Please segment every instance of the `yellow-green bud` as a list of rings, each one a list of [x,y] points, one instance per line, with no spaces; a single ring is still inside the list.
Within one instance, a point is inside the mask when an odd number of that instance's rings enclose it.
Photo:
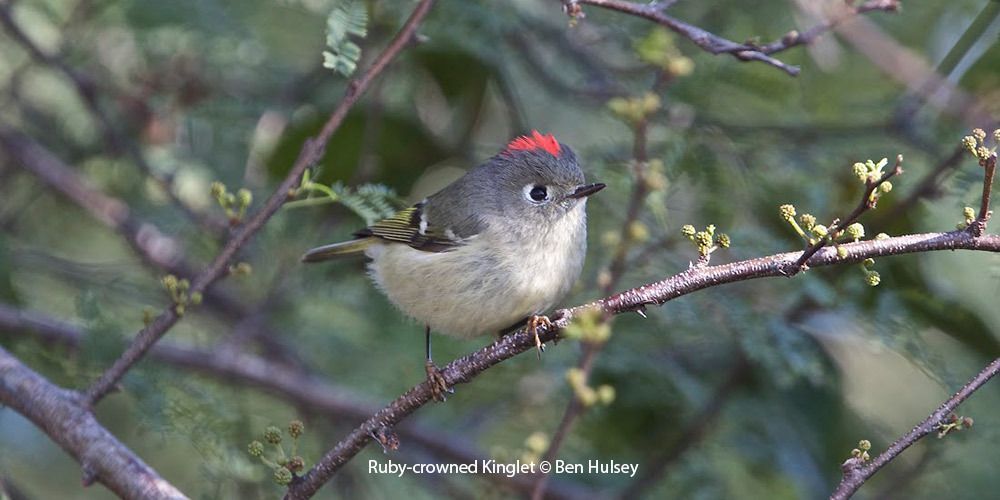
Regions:
[[[855,175],[862,181],[866,180],[868,174],[868,170],[867,166],[863,163],[858,162],[853,165],[853,171]]]
[[[210,192],[212,196],[216,198],[221,200],[221,199],[226,193],[226,189],[225,185],[217,181],[213,181],[210,186]]]
[[[168,274],[161,279],[162,284],[169,290],[172,291],[176,289],[178,284],[178,278],[172,274]]]
[[[821,224],[816,224],[811,230],[813,234],[814,234],[820,237],[824,237],[828,235],[828,230],[826,226]]]
[[[191,304],[196,306],[201,304],[203,299],[203,294],[200,292],[196,291],[190,294],[190,298],[189,300]]]
[[[586,386],[582,386],[577,389],[576,394],[581,403],[586,407],[590,407],[597,403],[598,397],[597,393],[591,388]]]
[[[237,196],[240,206],[244,208],[248,207],[251,205],[253,197],[251,191],[245,188],[241,188],[237,193]]]
[[[696,228],[692,225],[688,224],[681,227],[681,233],[685,236],[689,238],[693,237],[697,233]]]
[[[872,271],[866,274],[866,282],[869,286],[874,287],[880,285],[880,277],[879,273],[875,271]]]
[[[794,206],[790,204],[784,204],[779,207],[779,212],[782,218],[789,222],[792,221],[796,214],[796,210]]]
[[[967,150],[974,155],[976,155],[976,149],[978,145],[976,139],[972,136],[964,136],[961,142],[963,147]]]
[[[890,237],[887,233],[881,232],[883,233],[879,233],[875,236],[875,240],[880,241],[886,240],[890,238]]]
[[[574,367],[567,370],[566,375],[567,382],[573,386],[583,385],[585,376],[582,370]]]
[[[863,225],[859,223],[853,223],[846,228],[847,235],[856,241],[864,237],[865,234]]]
[[[716,242],[719,247],[724,248],[729,248],[731,244],[730,238],[726,233],[721,233],[716,236]]]
[[[265,430],[264,434],[264,438],[268,443],[275,444],[280,444],[282,439],[281,432],[279,428],[275,426],[268,426]]]
[[[983,129],[979,128],[975,128],[972,132],[972,135],[980,142],[984,141],[986,137],[986,133]]]
[[[646,225],[640,221],[633,221],[628,227],[628,233],[630,241],[639,242],[643,242],[649,239],[649,231]]]
[[[980,160],[984,160],[988,159],[991,155],[990,150],[984,146],[979,146],[976,150],[975,154]]]
[[[848,252],[846,248],[837,245],[836,250],[837,254],[839,258],[846,258],[848,254]]]
[[[862,440],[860,441],[859,442],[859,448],[864,451],[866,451],[870,450],[872,445],[871,444],[869,440]]]
[[[799,218],[800,222],[805,226],[807,230],[812,228],[816,224],[816,220],[815,216],[807,213],[803,213]]]
[[[879,188],[883,193],[887,193],[891,191],[893,187],[892,183],[888,181],[884,181],[879,187]]]
[[[1000,129],[997,129],[993,131],[993,138],[995,142],[1000,143]]]
[[[598,399],[603,405],[607,405],[611,404],[614,400],[616,396],[616,391],[614,387],[610,385],[605,384],[598,387],[597,392]]]
[[[974,220],[976,215],[975,210],[971,207],[964,207],[963,211],[963,215],[966,221],[970,222]]]
[[[660,97],[656,94],[651,92],[647,92],[642,98],[641,103],[641,108],[643,112],[643,115],[647,115],[657,110],[661,106],[661,102]]]
[[[704,248],[706,249],[712,246],[712,235],[706,231],[702,231],[695,234],[695,242],[700,248]]]
[[[304,423],[299,420],[292,420],[288,426],[288,431],[289,435],[293,438],[299,438],[303,434],[304,430]]]
[[[694,64],[693,60],[687,57],[677,57],[670,61],[667,69],[672,74],[678,76],[686,76],[692,73],[694,68]]]
[[[545,433],[537,431],[526,437],[525,444],[528,449],[536,453],[544,452],[549,446],[549,439]]]
[[[253,440],[255,441],[250,442],[248,446],[248,452],[251,456],[256,457],[262,457],[264,450],[264,445],[259,441]]]
[[[867,268],[869,268],[873,266],[875,262],[873,258],[867,258],[863,260],[862,265],[866,267]]]
[[[279,467],[274,470],[273,478],[274,482],[282,486],[287,485],[292,481],[293,477],[292,472],[285,467]]]

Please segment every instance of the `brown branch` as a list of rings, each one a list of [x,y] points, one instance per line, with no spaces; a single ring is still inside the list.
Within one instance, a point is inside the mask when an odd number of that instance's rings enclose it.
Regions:
[[[13,409],[30,420],[77,461],[82,465],[84,487],[98,481],[122,498],[177,499],[187,497],[161,477],[108,431],[98,423],[78,393],[54,385],[21,363],[4,349],[0,347],[0,403]]]
[[[957,392],[940,406],[922,422],[897,440],[882,453],[869,462],[864,462],[860,459],[852,457],[842,465],[844,475],[836,490],[832,493],[830,498],[834,500],[843,500],[851,497],[867,480],[914,443],[938,430],[938,426],[946,420],[956,409],[963,402],[1000,372],[1000,358],[996,358]]]
[[[236,230],[223,249],[206,269],[193,279],[189,294],[202,293],[213,283],[227,273],[228,266],[238,250],[250,240],[277,211],[286,200],[306,169],[321,159],[327,143],[343,121],[350,109],[396,56],[412,41],[417,28],[432,4],[434,0],[422,0],[396,36],[366,71],[358,78],[349,83],[344,96],[316,137],[307,140],[300,151],[297,159],[288,174],[262,208]],[[88,390],[86,400],[92,405],[112,391],[128,370],[141,359],[148,349],[181,318],[174,306],[167,308],[145,328],[138,333],[133,342],[122,355]]]
[[[575,316],[585,311],[597,309],[610,316],[640,310],[649,305],[658,305],[705,288],[759,278],[786,276],[785,270],[796,262],[802,252],[789,252],[721,265],[692,268],[661,281],[637,287],[591,303],[558,311],[551,328],[539,328],[539,335],[543,342],[549,342],[557,338],[559,331],[567,326]],[[325,455],[303,477],[293,480],[285,499],[308,499],[345,464],[365,447],[374,431],[395,425],[432,400],[431,388],[424,382],[414,387],[365,420]],[[1000,253],[1000,235],[984,235],[976,238],[964,230],[955,232],[917,234],[843,244],[839,246],[843,256],[830,247],[816,252],[807,263],[810,268],[861,262],[867,258],[931,251],[964,249]],[[442,369],[441,373],[449,386],[466,383],[492,366],[535,347],[535,337],[522,328],[475,352],[453,361]]]
[[[99,126],[108,152],[113,155],[120,155],[123,151],[144,174],[153,179],[163,190],[172,203],[191,220],[208,230],[218,233],[226,230],[227,226],[221,219],[197,213],[176,195],[171,181],[155,171],[137,145],[123,135],[115,125],[115,120],[105,112],[98,102],[97,88],[92,77],[69,66],[59,56],[49,54],[36,44],[13,19],[10,5],[5,2],[0,2],[0,23],[12,38],[39,64],[50,67],[65,76],[78,96]]]
[[[256,388],[306,410],[339,420],[345,418],[362,419],[378,410],[376,403],[368,401],[350,391],[316,377],[260,357],[222,346],[209,349],[199,349],[168,342],[159,342],[151,348],[148,355],[153,360],[178,368],[217,378],[223,381]],[[61,345],[77,350],[83,342],[87,334],[76,325],[35,312],[22,310],[0,302],[0,333],[19,331],[30,332],[42,342]],[[479,463],[487,457],[464,441],[417,422],[410,420],[394,429],[401,435],[434,454],[456,463]],[[558,498],[585,498],[595,495],[591,490],[563,482],[552,483],[551,496]],[[488,475],[487,478],[502,486],[528,493],[534,484],[530,476],[516,476],[512,479],[502,475]]]
[[[801,70],[796,66],[789,65],[769,55],[800,45],[809,44],[820,36],[844,21],[858,14],[873,11],[894,11],[898,9],[899,0],[869,0],[856,8],[847,8],[844,14],[824,22],[801,33],[793,31],[776,41],[760,46],[748,43],[737,43],[662,13],[664,6],[656,3],[643,4],[619,0],[561,0],[570,16],[579,17],[581,13],[580,4],[591,5],[621,12],[653,21],[690,40],[701,49],[714,55],[729,54],[742,61],[760,61],[780,69],[793,76],[797,75]]]
[[[980,160],[980,164],[984,169],[984,181],[982,191],[980,211],[975,221],[969,226],[969,230],[975,235],[981,235],[985,232],[986,226],[992,215],[990,208],[992,185],[997,162],[997,153],[994,152],[987,158]]]

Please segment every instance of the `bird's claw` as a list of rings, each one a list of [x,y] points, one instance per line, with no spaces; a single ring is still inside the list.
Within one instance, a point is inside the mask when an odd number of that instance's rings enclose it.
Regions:
[[[528,319],[527,326],[528,332],[532,334],[535,342],[536,350],[539,360],[544,350],[544,345],[541,340],[539,333],[539,329],[542,328],[547,329],[552,327],[552,322],[547,316],[533,315]]]
[[[432,361],[428,359],[425,366],[427,375],[427,381],[431,391],[434,400],[441,402],[447,401],[445,394],[454,394],[454,389],[450,388],[440,371]]]

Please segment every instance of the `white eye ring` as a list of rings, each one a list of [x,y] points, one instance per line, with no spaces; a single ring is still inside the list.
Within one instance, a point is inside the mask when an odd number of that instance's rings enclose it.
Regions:
[[[528,201],[537,204],[542,203],[550,199],[549,189],[544,185],[534,183],[523,186],[523,194]]]

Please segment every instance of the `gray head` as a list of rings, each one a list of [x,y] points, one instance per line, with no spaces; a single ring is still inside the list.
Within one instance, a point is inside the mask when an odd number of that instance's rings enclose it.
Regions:
[[[469,191],[477,191],[480,206],[492,213],[525,223],[522,227],[540,229],[554,222],[584,201],[586,197],[604,188],[603,184],[587,184],[576,157],[569,147],[559,144],[552,135],[545,135],[533,130],[531,135],[521,136],[510,142],[505,149],[484,164],[469,172],[461,181],[467,189],[472,186],[489,188],[485,190],[473,188]]]

